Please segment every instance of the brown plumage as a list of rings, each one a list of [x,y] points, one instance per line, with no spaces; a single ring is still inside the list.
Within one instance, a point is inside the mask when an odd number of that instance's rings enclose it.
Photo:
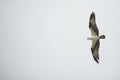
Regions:
[[[96,13],[92,12],[89,19],[89,28],[91,32],[91,35],[92,37],[86,39],[92,40],[92,42],[91,51],[94,59],[98,64],[99,62],[99,51],[100,43],[99,39],[105,39],[105,36],[103,35],[99,36],[99,31],[97,25],[96,26],[95,14]]]

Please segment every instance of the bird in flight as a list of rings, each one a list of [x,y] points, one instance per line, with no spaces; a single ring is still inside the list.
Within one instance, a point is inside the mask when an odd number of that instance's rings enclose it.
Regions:
[[[91,37],[88,37],[87,39],[92,41],[92,44],[91,49],[92,55],[94,59],[98,64],[99,62],[99,51],[100,43],[100,39],[105,39],[105,35],[100,35],[99,37],[99,32],[96,22],[95,18],[96,20],[95,15],[95,14],[96,13],[92,12],[89,19],[89,28],[91,32]]]

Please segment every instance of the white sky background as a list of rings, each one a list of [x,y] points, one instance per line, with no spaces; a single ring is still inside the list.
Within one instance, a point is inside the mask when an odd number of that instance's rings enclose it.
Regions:
[[[120,37],[119,39],[120,29],[120,1],[118,0],[63,0],[1,0],[0,3],[0,80],[120,80],[120,56],[119,45]],[[100,64],[97,64],[93,59],[90,48],[92,43],[86,39],[90,35],[90,31],[88,27],[89,16],[93,10],[96,14],[96,21],[101,34],[106,34],[106,40],[101,40],[100,51],[99,50],[100,56]]]

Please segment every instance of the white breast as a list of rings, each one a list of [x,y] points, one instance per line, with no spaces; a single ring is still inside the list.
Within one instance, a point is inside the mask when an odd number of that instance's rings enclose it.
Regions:
[[[95,45],[97,40],[99,39],[99,36],[93,36],[91,37],[92,41],[92,47],[93,49]]]

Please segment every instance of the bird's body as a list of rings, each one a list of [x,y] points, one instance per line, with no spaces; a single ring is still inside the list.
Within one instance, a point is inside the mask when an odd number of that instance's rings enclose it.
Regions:
[[[87,38],[89,40],[97,40],[101,37],[97,36],[92,36]]]
[[[93,11],[92,14],[90,16],[89,24],[89,28],[91,32],[91,37],[88,37],[87,39],[92,41],[92,44],[91,49],[94,60],[98,63],[100,62],[98,61],[99,59],[99,51],[100,41],[98,40],[103,39],[105,39],[105,35],[103,35],[99,36],[99,31],[97,27],[95,18],[95,14]]]

